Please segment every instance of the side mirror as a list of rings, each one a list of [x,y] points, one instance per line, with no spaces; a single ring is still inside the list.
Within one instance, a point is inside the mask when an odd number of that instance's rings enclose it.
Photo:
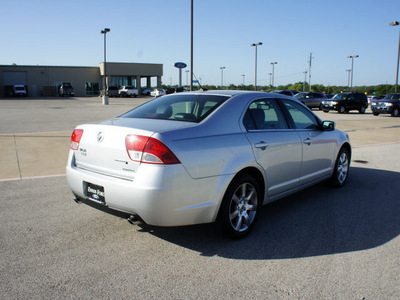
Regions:
[[[322,124],[323,130],[330,131],[334,130],[335,128],[335,122],[331,121],[323,121]]]

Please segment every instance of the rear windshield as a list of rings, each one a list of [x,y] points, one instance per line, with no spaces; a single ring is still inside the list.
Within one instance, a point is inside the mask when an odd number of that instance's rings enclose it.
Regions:
[[[115,86],[110,86],[109,85],[108,90],[117,90],[119,89]]]
[[[181,121],[193,122],[197,123],[200,122],[219,106],[229,98],[228,96],[205,95],[193,95],[195,94],[187,95],[180,94],[178,95],[165,96],[146,103],[128,112],[121,116],[123,118],[136,118],[157,119]]]

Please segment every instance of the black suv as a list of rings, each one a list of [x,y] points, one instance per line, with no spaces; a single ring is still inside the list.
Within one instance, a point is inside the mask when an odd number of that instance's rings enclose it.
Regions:
[[[323,101],[322,102],[321,107],[325,113],[331,110],[339,111],[337,112],[341,113],[347,113],[351,110],[358,110],[360,114],[365,112],[368,107],[368,101],[366,95],[362,93],[347,92],[345,93],[336,94],[333,98]]]
[[[386,96],[383,99],[379,100],[372,100],[371,105],[371,109],[373,113],[374,116],[378,116],[380,114],[390,114],[394,117],[398,117],[400,112],[400,93],[394,93]]]

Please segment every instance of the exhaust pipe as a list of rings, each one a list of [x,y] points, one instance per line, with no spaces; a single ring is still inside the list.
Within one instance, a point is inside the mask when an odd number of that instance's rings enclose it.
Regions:
[[[130,224],[133,225],[138,225],[142,223],[136,215],[130,215],[127,219]]]

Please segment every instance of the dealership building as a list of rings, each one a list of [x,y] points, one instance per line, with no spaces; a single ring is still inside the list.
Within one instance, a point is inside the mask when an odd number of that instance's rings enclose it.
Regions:
[[[109,86],[116,86],[131,85],[137,88],[140,94],[142,88],[150,88],[152,78],[156,78],[156,86],[161,88],[161,78],[163,74],[163,64],[137,63],[119,63],[107,62],[105,67],[104,62],[97,67],[61,66],[44,66],[4,65],[0,65],[0,97],[7,97],[11,88],[15,85],[24,85],[28,91],[28,95],[34,97],[50,97],[57,96],[57,87],[64,82],[70,82],[75,90],[75,96],[95,96],[100,94],[100,91],[103,87],[106,72],[107,81]]]

